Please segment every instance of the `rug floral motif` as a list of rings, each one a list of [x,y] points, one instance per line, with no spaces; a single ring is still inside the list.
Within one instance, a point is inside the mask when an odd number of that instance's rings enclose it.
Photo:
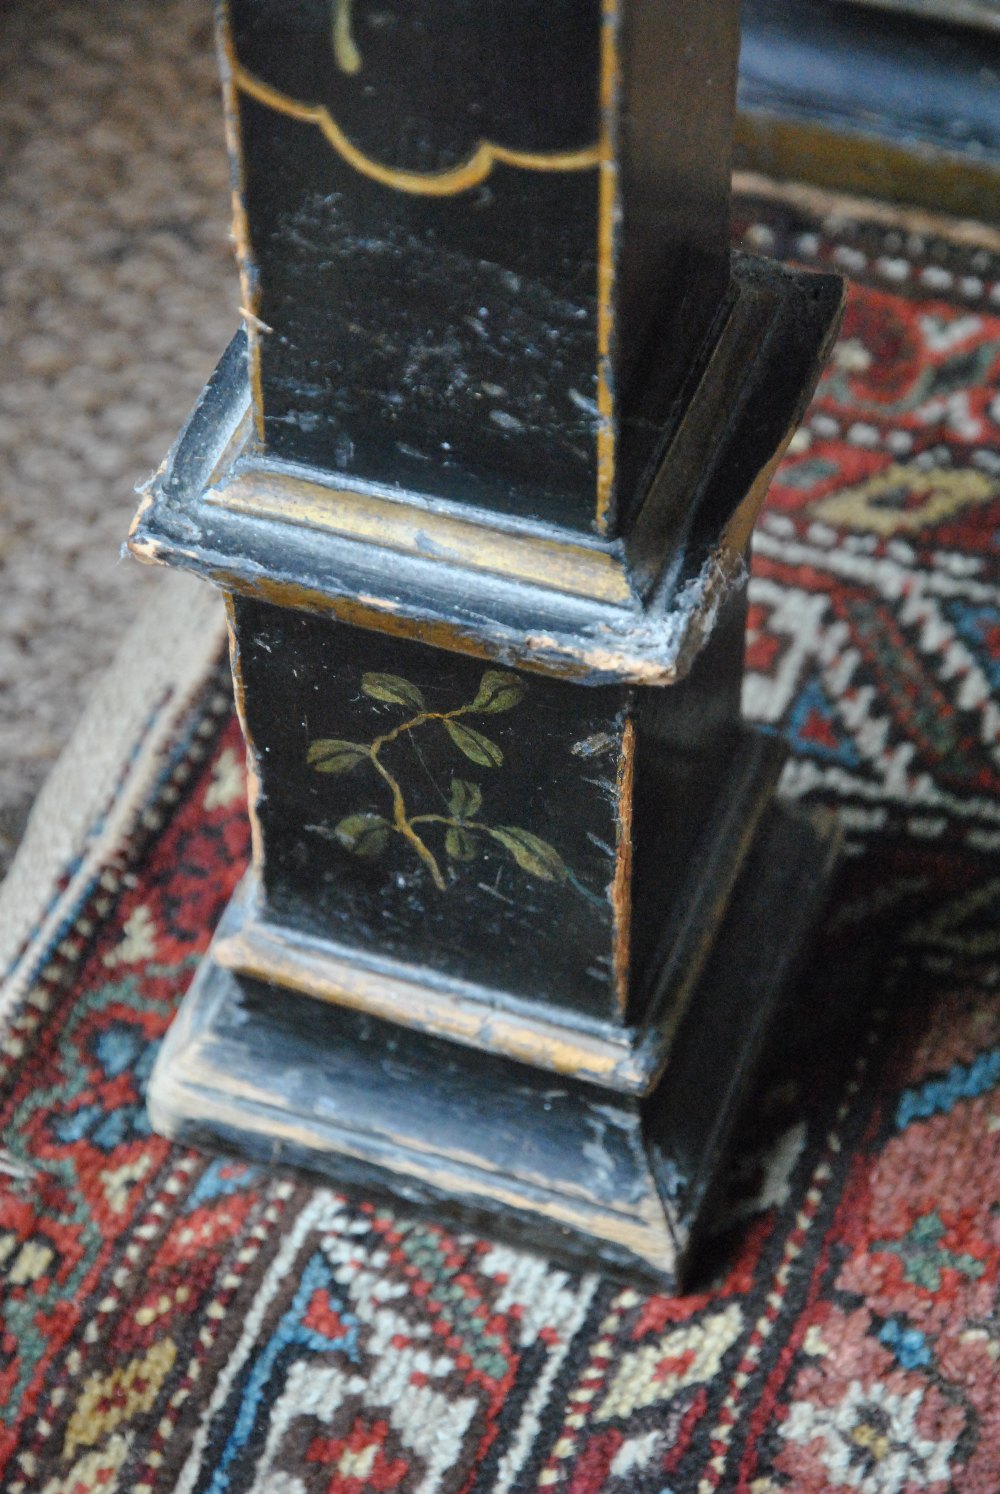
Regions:
[[[686,1297],[653,1295],[377,1205],[169,1145],[150,1133],[142,1093],[159,1042],[245,862],[248,848],[240,736],[215,679],[174,746],[137,838],[109,849],[101,879],[57,945],[4,1041],[0,1143],[16,1164],[0,1181],[0,1488],[16,1494],[478,1494],[554,1490],[569,1494],[815,1494],[828,1490],[992,1494],[1000,1485],[1000,1011],[994,998],[1000,960],[1000,265],[988,254],[873,224],[815,222],[788,208],[742,200],[737,224],[749,246],[846,271],[854,278],[843,333],[826,377],[775,483],[755,550],[745,703],[748,715],[792,745],[783,792],[840,814],[848,852],[817,953],[742,1131],[727,1209]]]

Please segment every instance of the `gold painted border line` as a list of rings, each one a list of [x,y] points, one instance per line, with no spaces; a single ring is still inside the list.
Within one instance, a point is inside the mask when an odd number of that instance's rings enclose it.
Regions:
[[[242,655],[235,610],[235,600],[232,593],[226,592],[223,596],[225,608],[229,653],[236,711],[245,744],[247,796],[247,805],[251,836],[251,863],[259,879],[263,877],[264,865],[264,837],[258,807],[265,796],[259,766],[260,756],[249,724],[246,707],[246,691],[242,668]]]
[[[600,145],[564,152],[530,152],[513,150],[488,140],[481,140],[465,161],[452,168],[436,172],[413,172],[387,166],[369,156],[353,143],[325,106],[301,102],[266,84],[233,58],[231,62],[232,75],[238,89],[259,103],[289,117],[318,127],[328,142],[346,163],[363,175],[389,188],[408,194],[438,197],[454,195],[481,185],[497,164],[535,171],[576,171],[598,168],[602,158]]]
[[[618,9],[617,0],[602,0],[600,111],[598,234],[597,256],[598,282],[597,363],[597,403],[599,418],[597,441],[596,519],[598,533],[606,534],[611,514],[615,467],[614,395],[611,362],[612,355],[615,221],[618,198],[617,169],[610,126],[620,82],[620,74],[616,32]]]
[[[401,503],[370,494],[334,488],[277,472],[240,472],[207,493],[204,502],[235,512],[322,530],[426,560],[462,566],[620,607],[634,604],[635,599],[622,561],[611,552],[508,531],[495,530],[449,514],[409,509]]]
[[[624,1019],[627,1013],[630,981],[632,908],[633,898],[632,875],[634,848],[633,808],[634,802],[637,736],[635,718],[630,716],[624,727],[616,784],[617,808],[617,837],[615,872],[611,888],[611,899],[614,928],[614,979],[620,1014]]]

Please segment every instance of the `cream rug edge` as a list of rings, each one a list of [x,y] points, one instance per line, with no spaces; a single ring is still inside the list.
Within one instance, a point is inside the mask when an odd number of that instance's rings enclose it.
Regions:
[[[0,886],[0,1025],[7,1021],[30,988],[46,950],[79,905],[108,851],[126,839],[159,772],[163,753],[222,650],[226,635],[223,605],[215,589],[180,572],[149,576],[150,596],[121,643],[113,662],[98,682],[80,720],[37,797],[8,875]]]

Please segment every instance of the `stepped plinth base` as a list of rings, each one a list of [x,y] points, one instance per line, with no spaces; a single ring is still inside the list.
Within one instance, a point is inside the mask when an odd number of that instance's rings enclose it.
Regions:
[[[693,1243],[706,1218],[734,1122],[747,1095],[774,1014],[818,913],[836,854],[831,824],[773,803],[761,822],[655,1088],[646,1096],[572,1078],[236,973],[210,956],[203,963],[165,1042],[150,1083],[149,1108],[156,1129],[178,1141],[321,1175],[337,1186],[362,1195],[387,1196],[440,1221],[481,1228],[550,1255],[674,1287],[680,1279]]]

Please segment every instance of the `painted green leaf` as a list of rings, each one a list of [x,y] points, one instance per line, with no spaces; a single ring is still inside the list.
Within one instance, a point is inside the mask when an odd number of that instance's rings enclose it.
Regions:
[[[458,827],[449,827],[445,839],[445,850],[450,859],[461,861],[470,861],[477,855],[477,842],[475,836],[465,829]]]
[[[519,827],[503,826],[490,831],[491,837],[503,845],[522,869],[545,881],[564,880],[569,873],[559,854],[553,846],[539,837]]]
[[[473,708],[480,712],[493,714],[508,711],[518,705],[526,692],[526,687],[517,675],[504,671],[491,670],[484,673],[476,696],[472,704]]]
[[[453,778],[451,782],[451,790],[448,805],[451,814],[460,819],[469,819],[477,813],[482,803],[482,792],[478,785],[466,781]]]
[[[373,858],[381,855],[386,848],[393,828],[383,817],[372,813],[359,813],[344,817],[335,828],[335,836],[345,848],[362,857]]]
[[[369,672],[363,675],[361,686],[363,693],[371,698],[385,703],[403,705],[418,711],[425,710],[425,700],[419,688],[404,678],[390,674]]]
[[[317,772],[340,774],[348,771],[361,761],[369,757],[369,751],[366,746],[346,740],[336,739],[319,739],[313,741],[308,748],[307,760]]]
[[[494,767],[500,766],[503,761],[503,753],[499,746],[480,732],[456,720],[445,719],[443,723],[454,744],[471,760],[483,766]]]

